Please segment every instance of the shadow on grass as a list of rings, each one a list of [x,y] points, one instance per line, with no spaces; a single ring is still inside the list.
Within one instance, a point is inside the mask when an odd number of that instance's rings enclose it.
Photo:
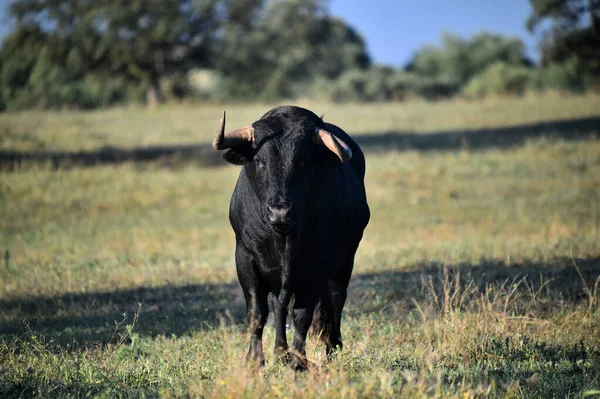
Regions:
[[[12,170],[30,164],[50,165],[55,170],[60,168],[81,167],[87,167],[105,164],[120,164],[128,162],[143,163],[157,161],[159,166],[172,167],[189,163],[194,163],[204,167],[214,167],[224,165],[219,153],[213,149],[210,144],[199,144],[196,145],[158,146],[128,149],[124,149],[108,146],[92,151],[68,152],[48,152],[40,151],[30,152],[6,151],[0,150],[0,170]]]
[[[145,336],[166,335],[182,335],[206,328],[217,327],[220,321],[240,323],[244,319],[245,307],[239,284],[233,282],[220,284],[205,284],[178,286],[143,287],[105,292],[97,292],[59,295],[55,297],[29,297],[8,301],[0,301],[0,339],[10,336],[26,336],[32,332],[46,337],[61,345],[71,344],[75,341],[79,344],[107,343],[124,333],[127,325],[134,323],[135,314],[138,310],[138,304],[142,304],[134,331]]]
[[[521,146],[531,139],[544,137],[567,140],[580,140],[600,138],[600,117],[590,117],[577,119],[550,121],[516,126],[460,130],[449,130],[429,133],[391,132],[376,134],[356,134],[352,136],[359,145],[366,151],[386,151],[417,150],[421,151],[438,150],[450,151],[461,149],[477,150],[494,149],[502,149]]]
[[[0,340],[12,341],[16,338],[26,340],[31,331],[62,347],[76,347],[92,345],[102,345],[116,338],[126,330],[125,326],[132,323],[139,303],[143,303],[134,331],[142,336],[172,335],[181,336],[207,328],[216,328],[222,320],[227,324],[243,325],[245,321],[245,307],[238,281],[232,283],[150,287],[101,293],[66,294],[53,297],[27,297],[4,301],[0,301]],[[587,300],[583,280],[590,288],[600,275],[600,258],[575,260],[580,272],[572,266],[572,259],[563,259],[542,263],[528,263],[506,266],[501,262],[484,261],[480,266],[467,265],[450,269],[451,274],[460,269],[460,278],[463,286],[472,280],[479,287],[484,287],[488,284],[500,284],[524,278],[530,286],[539,287],[542,281],[554,280],[546,286],[543,293],[549,307],[561,302],[579,303]],[[387,271],[369,274],[355,274],[351,282],[345,315],[353,317],[375,313],[383,317],[398,318],[414,307],[413,298],[419,301],[425,300],[431,293],[423,289],[422,280],[431,280],[435,290],[440,290],[443,279],[443,267],[439,265],[428,265],[411,271]],[[115,325],[124,320],[123,324],[115,332]],[[526,286],[522,284],[519,289],[526,290]]]
[[[528,140],[539,137],[549,137],[567,140],[580,140],[597,138],[600,133],[600,116],[576,119],[551,121],[507,127],[439,131],[427,133],[395,131],[376,134],[352,134],[353,138],[367,152],[371,151],[434,150],[444,151],[462,149],[479,150],[497,148],[507,148],[522,145]],[[126,162],[145,163],[157,160],[160,166],[173,167],[187,163],[195,163],[201,166],[212,167],[227,165],[220,157],[220,153],[214,150],[209,143],[195,145],[161,146],[127,149],[105,147],[92,151],[70,152],[22,152],[6,150],[0,150],[0,170],[11,170],[27,164],[49,164],[54,169],[78,166],[92,166],[106,164],[117,164]]]

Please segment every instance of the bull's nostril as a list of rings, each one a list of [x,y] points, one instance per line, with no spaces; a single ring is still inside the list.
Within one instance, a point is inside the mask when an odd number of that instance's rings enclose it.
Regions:
[[[276,218],[276,215],[275,210],[273,207],[269,206],[267,206],[267,216],[269,220],[269,221],[273,223]]]
[[[282,206],[272,206],[268,205],[267,208],[267,216],[270,223],[277,224],[286,224],[290,222],[289,218],[290,214],[290,207]]]

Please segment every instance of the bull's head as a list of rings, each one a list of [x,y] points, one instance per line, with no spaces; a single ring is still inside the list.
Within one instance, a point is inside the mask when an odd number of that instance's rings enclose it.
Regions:
[[[296,107],[276,107],[251,125],[225,133],[225,111],[222,117],[213,142],[213,147],[218,150],[229,149],[222,156],[227,162],[238,165],[244,165],[246,174],[261,204],[264,220],[280,233],[287,233],[302,222],[306,202],[320,176],[325,174],[328,168],[335,167],[349,160],[353,156],[350,147],[339,137],[326,130],[323,121],[310,111]]]

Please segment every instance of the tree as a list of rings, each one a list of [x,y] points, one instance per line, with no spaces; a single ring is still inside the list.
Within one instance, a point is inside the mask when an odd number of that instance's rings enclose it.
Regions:
[[[600,0],[529,0],[532,7],[532,13],[526,23],[527,28],[532,32],[545,20],[550,20],[554,28],[565,31],[575,30],[592,25],[597,32],[600,27]]]
[[[530,0],[532,8],[532,13],[527,22],[528,29],[532,32],[539,30],[543,22],[548,22],[549,28],[543,30],[544,37],[541,44],[542,65],[546,66],[558,63],[574,63],[579,76],[588,75],[598,78],[600,77],[600,0]]]
[[[364,41],[357,32],[341,20],[330,17],[327,13],[326,1],[318,0],[289,0],[274,2],[256,12],[258,16],[246,25],[235,23],[225,23],[223,46],[216,60],[216,68],[224,78],[222,96],[240,99],[272,99],[299,95],[308,84],[317,77],[336,78],[344,71],[354,68],[366,68],[370,63]]]
[[[135,96],[143,89],[148,103],[159,101],[161,84],[167,76],[172,83],[182,81],[188,70],[215,70],[219,86],[218,93],[221,98],[244,100],[260,98],[271,99],[301,95],[315,78],[335,79],[348,69],[366,69],[370,64],[364,41],[357,32],[343,21],[329,16],[326,0],[127,0],[120,2],[100,0],[16,0],[9,9],[17,30],[8,39],[10,51],[0,50],[0,60],[13,69],[4,74],[7,97],[22,96],[22,101],[8,101],[16,107],[74,105],[92,107]],[[43,56],[31,58],[20,53],[29,37],[36,39],[34,53]],[[14,69],[25,59],[31,64],[21,69],[25,73],[16,80]]]
[[[20,89],[26,86],[30,75],[43,48],[46,40],[46,35],[41,31],[37,25],[24,25],[17,31],[13,33],[4,39],[2,48],[0,50],[0,110],[8,107],[13,99],[18,96]]]
[[[187,70],[193,66],[205,66],[209,64],[212,41],[216,32],[218,0],[127,0],[119,2],[92,0],[16,0],[8,9],[15,22],[17,31],[29,26],[36,26],[46,35],[46,39],[59,42],[68,52],[66,58],[70,67],[82,74],[92,71],[105,73],[131,81],[139,82],[147,88],[147,98],[149,102],[160,101],[160,77]]]

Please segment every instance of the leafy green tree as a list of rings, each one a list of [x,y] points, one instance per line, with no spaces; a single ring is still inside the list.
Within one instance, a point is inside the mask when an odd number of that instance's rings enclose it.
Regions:
[[[211,44],[217,32],[218,0],[128,0],[117,2],[94,0],[15,0],[9,9],[18,30],[26,26],[35,25],[46,34],[47,39],[60,43],[61,48],[67,52],[65,66],[69,74],[84,75],[90,71],[103,73],[126,80],[137,82],[147,88],[147,97],[150,102],[160,100],[160,78],[184,71],[194,66],[204,66],[210,63]]]
[[[0,109],[4,108],[17,109],[37,107],[57,107],[66,106],[84,108],[108,105],[125,99],[136,87],[134,82],[126,81],[123,77],[97,71],[93,73],[86,72],[83,66],[88,60],[80,58],[77,48],[69,47],[62,38],[48,35],[36,23],[23,26],[6,37],[0,50]]]
[[[325,0],[285,0],[272,2],[264,0],[127,0],[120,2],[97,0],[14,0],[9,9],[16,28],[0,55],[6,70],[1,66],[3,98],[15,107],[76,105],[87,107],[100,106],[111,102],[140,97],[142,89],[149,104],[161,100],[161,86],[184,92],[181,84],[192,70],[216,70],[219,97],[229,99],[271,99],[296,96],[306,93],[309,83],[316,78],[335,79],[348,69],[365,69],[370,63],[364,41],[356,31],[342,21],[329,16]],[[37,46],[27,51],[40,57],[22,54],[20,49],[32,47],[31,40]],[[106,85],[98,85],[105,78]],[[166,79],[170,85],[161,85]]]
[[[10,106],[20,94],[21,89],[27,85],[29,77],[37,62],[38,56],[43,48],[46,40],[46,34],[35,24],[25,25],[4,39],[2,48],[0,50],[0,110]]]
[[[222,96],[244,100],[257,98],[268,99],[297,96],[304,93],[310,82],[318,77],[337,78],[343,71],[355,68],[366,68],[370,63],[364,41],[356,31],[342,21],[331,17],[327,13],[326,1],[318,0],[289,0],[274,2],[263,8],[255,22],[247,25],[228,24],[224,27],[225,35],[222,51],[216,61],[216,68],[223,77]]]
[[[526,23],[527,28],[532,32],[541,25],[540,24],[546,20],[550,21],[553,29],[565,31],[577,30],[590,25],[597,31],[600,27],[600,0],[529,0],[532,7],[532,12]]]
[[[532,32],[542,30],[544,34],[544,38],[541,44],[541,63],[545,67],[555,64],[565,65],[565,68],[575,68],[580,82],[590,81],[600,85],[600,0],[530,0],[532,8],[532,13],[527,22],[527,27]]]

